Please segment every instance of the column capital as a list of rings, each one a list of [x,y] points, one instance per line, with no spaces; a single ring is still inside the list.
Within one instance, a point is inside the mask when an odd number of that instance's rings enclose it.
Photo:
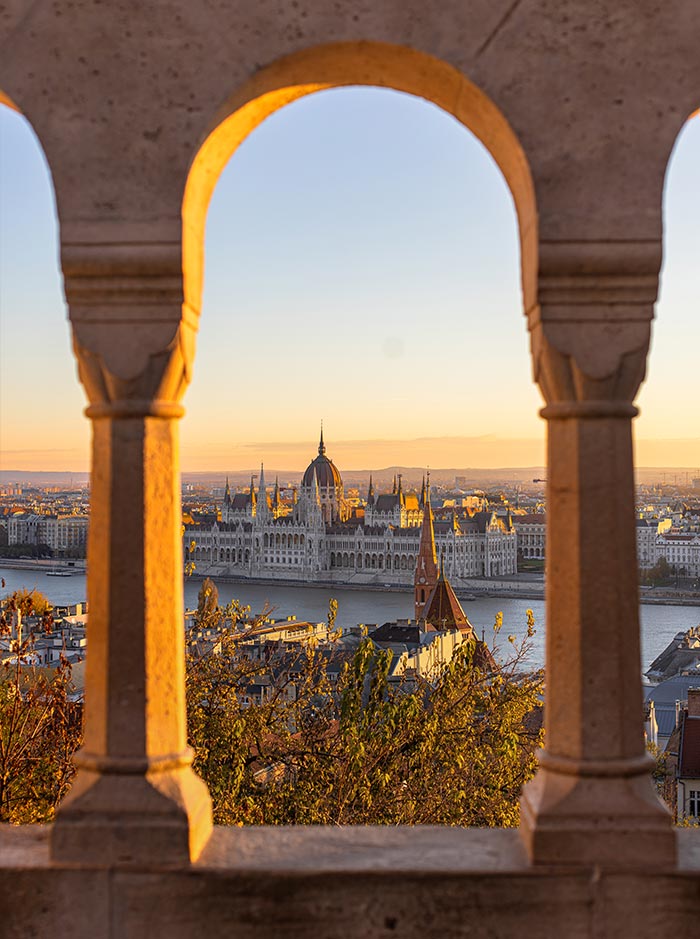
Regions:
[[[535,379],[539,384],[548,406],[542,415],[548,418],[581,417],[611,416],[610,402],[631,405],[645,374],[661,256],[661,244],[655,240],[623,241],[546,241],[540,242],[537,301],[527,312]],[[585,404],[586,408],[570,416],[560,408]],[[618,416],[633,416],[626,411]]]
[[[179,416],[176,406],[190,380],[199,314],[184,304],[181,245],[175,241],[87,243],[75,241],[62,245],[64,280],[80,377],[92,406],[88,411],[89,417],[112,416]],[[153,414],[153,401],[168,406]]]

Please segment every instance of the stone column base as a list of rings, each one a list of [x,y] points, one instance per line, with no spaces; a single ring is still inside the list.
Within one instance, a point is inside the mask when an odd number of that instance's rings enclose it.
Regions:
[[[51,835],[51,858],[55,861],[102,866],[141,864],[163,866],[181,866],[197,859],[212,830],[211,800],[203,781],[187,765],[140,774],[95,771],[81,768],[70,792],[60,807]]]
[[[536,777],[524,787],[520,802],[521,816],[520,830],[533,863],[555,865],[599,865],[611,868],[642,868],[652,862],[655,866],[670,867],[676,864],[676,835],[669,812],[655,793],[648,771],[648,762],[645,757],[635,766],[629,761],[628,775],[604,775],[604,767],[594,776],[595,765],[586,768],[586,775],[576,775],[554,770],[543,764]]]

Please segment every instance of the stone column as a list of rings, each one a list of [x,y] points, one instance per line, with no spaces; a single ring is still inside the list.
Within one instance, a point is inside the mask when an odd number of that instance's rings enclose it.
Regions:
[[[545,744],[536,778],[525,787],[521,801],[521,829],[534,863],[634,866],[674,862],[675,842],[670,815],[656,795],[650,774],[652,759],[644,752],[632,438],[633,400],[644,376],[661,250],[656,242],[570,243],[541,245],[539,303],[528,313],[535,373],[547,404],[541,413],[548,423],[547,552]]]
[[[191,753],[186,744],[181,524],[177,420],[184,411],[178,402],[186,386],[193,354],[196,318],[183,312],[180,257],[176,245],[93,245],[63,246],[63,261],[79,374],[91,402],[86,413],[93,423],[90,531],[88,553],[89,616],[86,673],[84,746],[76,758],[78,772],[72,788],[60,808],[52,831],[51,853],[55,860],[93,864],[181,864],[197,857],[211,830],[211,804],[205,786],[191,769]]]

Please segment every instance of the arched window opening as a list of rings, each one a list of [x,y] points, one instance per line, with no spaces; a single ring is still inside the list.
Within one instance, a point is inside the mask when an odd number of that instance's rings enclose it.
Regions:
[[[636,545],[642,601],[664,594],[667,602],[685,602],[700,595],[700,440],[697,429],[697,346],[700,339],[697,311],[700,288],[700,175],[700,112],[696,112],[684,125],[677,138],[666,171],[663,202],[663,260],[646,379],[639,396],[640,415],[635,422],[635,473],[637,486],[635,504]],[[685,711],[668,702],[665,681],[676,681],[675,667],[664,666],[661,675],[659,658],[677,645],[679,635],[697,625],[682,615],[671,622],[663,621],[658,607],[644,601],[640,607],[641,665],[653,687],[644,689],[648,700],[653,700],[656,719],[647,729],[647,737],[662,750],[667,746],[671,729],[681,734]],[[687,820],[689,807],[683,788],[672,779],[678,764],[668,745],[668,783],[664,790],[669,806],[680,820]]]
[[[61,473],[55,479],[60,484],[85,489],[81,510],[88,512],[89,427],[82,414],[86,401],[75,376],[75,363],[70,353],[71,340],[60,270],[58,224],[52,180],[42,148],[29,122],[0,94],[0,442],[3,452],[3,465],[19,472]],[[56,535],[50,534],[52,554],[59,557],[68,550]]]

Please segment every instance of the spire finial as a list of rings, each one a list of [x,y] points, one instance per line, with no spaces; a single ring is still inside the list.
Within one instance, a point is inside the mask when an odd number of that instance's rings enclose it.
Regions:
[[[323,421],[321,420],[320,438],[318,452],[320,456],[324,455],[326,450],[324,442],[323,433]]]

